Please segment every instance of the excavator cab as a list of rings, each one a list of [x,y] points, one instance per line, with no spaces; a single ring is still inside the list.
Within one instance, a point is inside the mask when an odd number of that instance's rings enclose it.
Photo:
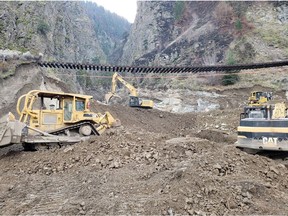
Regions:
[[[130,96],[129,105],[131,107],[139,107],[140,105],[139,98],[134,96]]]
[[[140,99],[140,98],[134,96],[130,96],[129,102],[129,106],[132,107],[138,107],[151,109],[153,106],[153,101],[149,100]]]

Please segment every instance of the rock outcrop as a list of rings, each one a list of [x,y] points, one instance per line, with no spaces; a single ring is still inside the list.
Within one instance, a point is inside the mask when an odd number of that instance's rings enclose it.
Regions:
[[[21,52],[28,51],[38,53],[40,52],[44,54],[46,60],[71,61],[81,62],[84,61],[88,62],[97,57],[101,63],[106,63],[106,57],[97,40],[97,38],[93,29],[92,23],[88,16],[79,2],[2,2],[0,10],[0,32],[1,36],[0,43],[1,48],[23,51]]]
[[[137,16],[122,53],[121,64],[150,65],[196,65],[231,64],[284,59],[288,57],[287,48],[288,48],[287,33],[287,2],[211,2],[179,2],[163,1],[148,2],[139,1],[138,6]]]

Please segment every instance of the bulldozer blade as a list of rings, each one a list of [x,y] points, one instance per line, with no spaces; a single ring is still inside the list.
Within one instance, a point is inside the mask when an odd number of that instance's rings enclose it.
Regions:
[[[120,119],[114,119],[116,120],[112,123],[112,127],[117,127],[121,126],[121,122]]]
[[[21,143],[22,134],[22,130],[26,127],[26,124],[23,123],[16,120],[14,116],[11,112],[0,119],[0,147],[9,146],[7,145],[17,144]]]

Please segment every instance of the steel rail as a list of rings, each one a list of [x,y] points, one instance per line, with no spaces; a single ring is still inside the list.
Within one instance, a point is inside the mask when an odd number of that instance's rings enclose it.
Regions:
[[[187,73],[215,72],[232,72],[230,73],[236,72],[242,70],[257,69],[279,67],[288,66],[288,60],[286,61],[269,62],[261,63],[244,64],[230,65],[224,65],[202,66],[188,66],[178,67],[180,66],[174,67],[161,67],[157,66],[153,67],[143,66],[124,66],[106,65],[84,64],[76,63],[54,62],[37,62],[38,66],[45,68],[53,68],[74,69],[89,70],[93,70],[97,72],[117,72],[121,73],[125,72],[132,73]]]

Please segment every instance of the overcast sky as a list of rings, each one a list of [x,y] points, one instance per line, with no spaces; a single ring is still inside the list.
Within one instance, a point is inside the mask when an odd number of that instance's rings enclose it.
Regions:
[[[99,5],[103,6],[105,9],[115,13],[125,18],[131,23],[133,23],[136,15],[137,7],[137,0],[92,0],[98,4]]]

